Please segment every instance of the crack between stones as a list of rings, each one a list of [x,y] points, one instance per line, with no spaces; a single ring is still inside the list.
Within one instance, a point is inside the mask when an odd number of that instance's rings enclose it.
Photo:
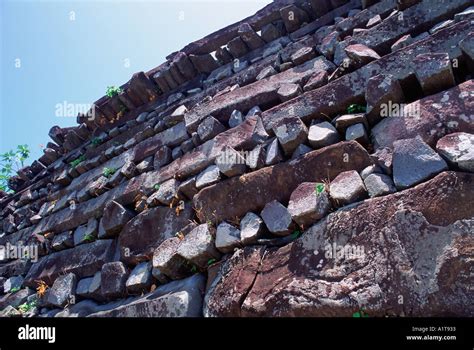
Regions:
[[[261,266],[262,268],[263,261],[268,251],[266,249],[263,253],[261,258],[257,267],[257,270],[253,279],[250,285],[247,289],[247,290],[242,296],[239,302],[240,313],[241,311],[242,313],[242,307],[244,303],[252,289],[260,272]]]

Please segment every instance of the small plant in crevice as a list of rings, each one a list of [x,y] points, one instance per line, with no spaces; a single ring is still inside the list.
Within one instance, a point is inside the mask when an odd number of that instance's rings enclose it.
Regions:
[[[315,193],[318,195],[324,192],[325,188],[325,184],[323,183],[317,183],[315,186]]]
[[[33,301],[24,303],[18,306],[18,310],[22,313],[26,313],[31,310],[37,306],[37,301],[35,300]]]
[[[358,311],[353,313],[352,317],[354,318],[369,317],[369,316],[365,311],[361,310]]]
[[[20,287],[14,287],[10,289],[10,293],[15,293],[19,291],[20,289]]]
[[[302,232],[299,230],[294,230],[292,234],[291,235],[292,238],[295,239],[296,239],[301,236]]]
[[[97,146],[101,144],[102,143],[102,139],[98,137],[93,137],[95,138],[91,139],[91,144],[96,147]]]
[[[155,184],[153,187],[154,190],[157,191],[160,189],[160,184]]]
[[[189,270],[193,273],[197,273],[198,271],[198,269],[196,265],[192,265],[191,269]]]
[[[114,168],[110,168],[106,167],[104,168],[102,173],[104,177],[109,178],[116,172],[116,169]]]
[[[108,86],[106,92],[106,96],[110,97],[111,98],[118,95],[122,92],[122,89],[119,87],[112,86]]]
[[[351,104],[347,109],[347,113],[351,114],[358,113],[365,113],[366,111],[366,107],[359,104]]]
[[[87,234],[83,237],[82,241],[85,242],[92,242],[94,240],[94,236],[91,234]]]
[[[217,260],[214,258],[212,258],[208,260],[207,265],[209,266],[216,262]]]
[[[77,167],[78,165],[86,159],[85,155],[82,155],[80,156],[74,160],[70,162],[70,166],[73,168]]]

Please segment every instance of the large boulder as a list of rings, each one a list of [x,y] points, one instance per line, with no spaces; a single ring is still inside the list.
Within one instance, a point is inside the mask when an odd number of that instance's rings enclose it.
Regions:
[[[188,278],[178,281],[174,281],[157,288],[152,292],[139,297],[131,298],[125,300],[121,302],[117,302],[96,306],[90,309],[88,313],[88,317],[198,317],[202,316],[202,308],[205,283],[205,277],[200,274],[196,274]]]
[[[207,224],[202,224],[196,227],[188,234],[184,238],[181,242],[177,250],[178,254],[199,268],[204,269],[207,267],[209,260],[214,259],[220,259],[220,254],[216,249],[214,237],[214,230],[210,228],[208,224]]]
[[[208,316],[337,316],[349,317],[362,310],[371,316],[458,316],[473,317],[471,262],[473,258],[474,238],[474,208],[471,204],[474,200],[474,174],[449,172],[444,172],[428,182],[411,189],[386,196],[371,199],[352,207],[334,212],[312,227],[294,242],[280,248],[248,247],[238,251],[220,267],[207,292],[205,299],[204,313]]]
[[[361,171],[372,163],[366,150],[355,141],[343,142],[310,152],[291,161],[260,169],[251,173],[245,174],[239,177],[235,177],[222,181],[215,185],[201,190],[193,199],[194,206],[197,210],[197,216],[201,221],[214,220],[219,221],[241,217],[250,211],[260,212],[266,204],[274,200],[284,203],[288,201],[292,192],[303,182],[321,182],[326,179],[331,180],[341,172],[349,170]],[[350,161],[343,162],[349,156]]]
[[[37,262],[32,265],[25,278],[25,285],[36,288],[38,279],[43,281],[50,286],[58,276],[69,273],[74,273],[79,278],[91,276],[102,267],[102,265],[112,260],[115,253],[115,249],[116,245],[114,240],[106,239],[102,240],[98,240],[92,243],[80,245],[70,249],[64,250],[47,255],[43,257]]]
[[[135,214],[130,210],[129,210],[124,207],[119,203],[115,201],[111,201],[105,206],[104,210],[104,214],[101,221],[101,225],[104,230],[103,237],[111,237],[117,235],[121,230],[126,223],[133,218]]]
[[[119,261],[107,263],[102,266],[101,275],[101,294],[106,298],[120,298],[125,296],[126,290],[126,282],[128,278],[129,272],[125,265]]]
[[[153,253],[154,249],[160,245],[165,240],[172,237],[190,222],[193,215],[193,211],[190,205],[186,203],[184,210],[178,211],[174,208],[164,207],[154,207],[139,214],[124,227],[119,237],[118,241],[120,249],[121,260],[127,263],[135,264],[144,261],[149,260]]]
[[[393,174],[395,186],[399,189],[404,189],[410,187],[426,180],[434,176],[447,168],[446,162],[431,148],[419,137],[415,137],[417,138],[400,140],[394,142],[393,162]]]
[[[474,116],[472,112],[474,105],[474,96],[471,92],[474,88],[474,80],[469,80],[448,90],[439,93],[405,105],[401,105],[401,110],[393,110],[395,118],[385,118],[371,129],[371,134],[375,148],[392,147],[395,140],[406,139],[421,136],[425,142],[434,148],[438,140],[445,135],[457,132],[461,132],[474,133]],[[439,128],[437,125],[444,126]],[[392,107],[396,105],[392,103]]]
[[[474,172],[474,134],[461,132],[447,135],[439,140],[436,145],[436,150],[451,164],[458,167],[461,170],[472,172]]]
[[[75,294],[76,289],[77,279],[73,273],[69,273],[58,277],[55,281],[52,287],[48,290],[46,298],[46,303],[56,307],[63,307],[72,301]]]
[[[291,155],[296,148],[302,143],[305,142],[308,135],[308,130],[304,123],[298,118],[294,117],[284,118],[274,129],[274,132],[278,139],[286,155]]]
[[[331,183],[329,187],[330,196],[337,206],[343,206],[364,199],[367,195],[365,187],[363,182],[359,174],[355,171],[347,171],[339,174]]]
[[[293,220],[299,225],[305,227],[315,222],[328,214],[328,213],[331,208],[329,197],[324,185],[312,182],[306,182],[299,185],[291,195],[288,206],[288,210]]]
[[[293,227],[292,218],[287,208],[278,201],[274,200],[268,203],[267,203],[261,213],[262,218],[269,231],[274,234],[280,236],[285,236],[291,233]]]

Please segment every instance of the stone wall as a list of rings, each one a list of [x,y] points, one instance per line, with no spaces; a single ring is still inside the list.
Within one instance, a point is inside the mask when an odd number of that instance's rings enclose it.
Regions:
[[[94,120],[79,114],[76,128],[52,127],[45,154],[9,181],[16,194],[0,193],[0,245],[5,248],[0,259],[0,308],[2,315],[53,316],[349,316],[362,310],[372,316],[474,316],[472,282],[474,198],[474,63],[473,2],[468,0],[335,0],[289,1],[277,0],[252,16],[209,35],[168,56],[167,61],[150,71],[135,73],[116,97],[102,97],[94,103]],[[10,253],[17,247],[30,247],[29,256],[18,259]]]

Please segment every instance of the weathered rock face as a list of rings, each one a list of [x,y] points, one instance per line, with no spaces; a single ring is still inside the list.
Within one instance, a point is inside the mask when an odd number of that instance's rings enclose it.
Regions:
[[[466,133],[454,133],[445,136],[438,141],[436,145],[436,149],[447,161],[465,171],[474,172],[474,135]]]
[[[435,147],[436,143],[439,139],[447,134],[458,132],[463,132],[474,133],[474,116],[472,112],[474,104],[474,100],[473,95],[468,92],[474,90],[474,80],[470,80],[455,87],[440,93],[423,98],[419,101],[404,105],[400,112],[396,111],[398,117],[392,118],[393,117],[385,118],[372,129],[372,138],[376,148],[392,147],[394,141],[419,136],[432,147]],[[439,125],[444,125],[444,127],[439,127]]]
[[[180,281],[175,281],[159,287],[153,292],[138,298],[127,300],[119,304],[115,303],[107,304],[97,307],[89,313],[88,317],[192,317],[198,317],[202,315],[202,295],[204,294],[205,282],[204,276],[198,274]]]
[[[472,0],[351,0],[275,0],[256,14],[205,37],[168,56],[166,62],[146,73],[135,73],[116,96],[104,96],[93,104],[94,120],[80,114],[77,127],[53,127],[43,155],[7,181],[16,194],[0,191],[0,248],[23,245],[37,249],[20,258],[6,249],[0,249],[0,316],[72,317],[77,316],[199,316],[206,315],[347,316],[362,310],[372,316],[399,315],[430,316],[474,316],[472,305],[473,213],[473,113],[474,33],[472,29]],[[26,312],[19,305],[37,300],[33,288],[49,286],[37,307]]]
[[[72,297],[74,296],[76,288],[77,281],[76,276],[72,273],[62,276],[58,277],[55,281],[51,289],[49,289],[47,293],[46,302],[56,307],[64,307],[67,303],[72,301]]]
[[[418,138],[399,140],[394,142],[393,164],[393,174],[396,187],[400,189],[404,189],[417,184],[433,176],[446,169],[447,165],[445,161],[419,137]]]
[[[61,274],[72,272],[79,278],[93,275],[96,271],[100,269],[103,264],[112,260],[115,250],[115,242],[112,240],[99,240],[92,243],[84,244],[71,249],[53,253],[42,258],[35,264],[31,268],[25,278],[25,285],[33,287],[36,287],[36,281],[41,280],[48,284],[52,284],[55,279]]]
[[[198,218],[204,222],[208,219],[223,220],[229,218],[239,217],[249,211],[260,212],[268,201],[277,200],[283,202],[288,201],[292,191],[302,182],[321,182],[326,178],[332,179],[342,171],[353,169],[360,171],[372,163],[368,154],[357,142],[343,142],[318,150],[308,153],[301,157],[290,162],[278,164],[272,167],[262,169],[249,174],[223,181],[216,185],[203,190],[194,197],[194,205],[198,210]],[[345,154],[351,154],[350,162],[341,162],[335,160],[343,160]]]
[[[349,316],[362,309],[371,316],[399,315],[412,316],[474,316],[469,265],[472,258],[474,211],[470,204],[474,199],[474,175],[466,173],[444,172],[428,182],[403,192],[366,201],[354,207],[333,213],[311,228],[297,241],[280,249],[246,248],[237,252],[222,265],[205,298],[205,314],[211,316]],[[371,225],[367,226],[365,221],[355,219],[362,217],[370,219]],[[463,197],[457,194],[463,190]]]
[[[190,222],[189,221],[192,217],[192,208],[187,204],[184,210],[180,212],[179,216],[174,208],[162,207],[158,207],[147,210],[141,213],[128,223],[123,229],[119,237],[118,242],[120,248],[121,260],[127,263],[135,263],[150,259],[154,250],[162,242],[168,238],[172,237]]]

